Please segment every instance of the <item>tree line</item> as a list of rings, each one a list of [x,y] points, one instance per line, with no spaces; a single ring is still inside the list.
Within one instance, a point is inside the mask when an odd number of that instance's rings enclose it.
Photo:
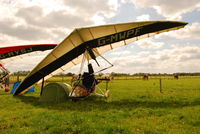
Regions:
[[[183,76],[200,76],[200,72],[191,73],[183,72],[168,74],[170,73],[136,73],[132,74],[128,73],[119,73],[113,72],[108,75],[115,77],[126,76],[142,76],[146,75],[151,76],[176,76],[174,75]],[[25,76],[31,72],[29,71],[20,71],[12,73],[12,75],[16,75]],[[67,73],[62,73],[55,75],[58,76],[72,76],[75,74],[73,73],[69,72]],[[104,75],[104,73],[100,73],[97,75],[102,76]]]
[[[114,76],[142,76],[146,75],[151,76],[200,76],[200,72],[190,73],[181,72],[179,73],[171,73],[173,74],[165,73],[136,73],[132,74],[126,73],[117,73],[113,72],[109,75]]]

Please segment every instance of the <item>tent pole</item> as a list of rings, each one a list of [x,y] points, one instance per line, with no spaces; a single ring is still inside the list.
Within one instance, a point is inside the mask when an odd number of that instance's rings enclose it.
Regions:
[[[42,79],[42,83],[40,95],[41,96],[43,91],[44,83],[44,76]]]

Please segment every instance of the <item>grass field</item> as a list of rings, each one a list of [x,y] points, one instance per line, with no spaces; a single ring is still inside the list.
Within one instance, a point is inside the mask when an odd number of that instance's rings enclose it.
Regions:
[[[0,90],[0,134],[24,134],[28,133],[55,134],[97,134],[158,134],[162,133],[171,134],[200,134],[200,78],[191,78],[189,79],[180,79],[176,80],[172,79],[163,79],[162,82],[163,93],[160,93],[159,83],[159,79],[141,80],[114,80],[108,85],[111,92],[110,98],[106,99],[100,97],[90,96],[84,99],[74,102],[70,100],[64,103],[58,104],[46,104],[38,102],[40,91],[38,87],[36,92],[22,96],[14,97]],[[104,87],[105,82],[100,86]]]

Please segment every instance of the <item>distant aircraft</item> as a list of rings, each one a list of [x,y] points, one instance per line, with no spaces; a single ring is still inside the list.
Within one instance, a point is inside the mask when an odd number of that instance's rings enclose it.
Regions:
[[[101,55],[106,52],[121,46],[126,45],[132,42],[155,35],[161,33],[179,29],[184,27],[188,23],[177,21],[145,21],[143,22],[135,22],[115,24],[106,25],[80,28],[76,29],[67,37],[52,51],[35,67],[19,86],[14,94],[15,95],[21,95],[25,93],[30,86],[39,81],[43,79],[44,80],[49,78],[56,74],[64,71],[80,63],[84,63],[86,59],[88,62],[88,72],[81,74],[77,81],[77,84],[73,85],[72,90],[69,95],[69,97],[84,97],[94,92],[95,88],[99,81],[95,79],[94,74],[95,73],[91,64],[90,61],[92,59],[96,62],[99,67],[100,65],[96,59],[96,57],[100,56],[105,60],[112,66],[114,66]],[[105,68],[100,71],[106,70]],[[103,93],[103,95],[107,93]]]
[[[3,63],[4,64],[8,62],[16,59],[17,58],[22,58],[21,55],[23,55],[33,53],[37,51],[43,51],[52,49],[56,46],[58,45],[56,44],[36,44],[38,45],[34,44],[36,45],[24,45],[12,46],[4,47],[0,47],[0,69],[2,72],[2,76],[0,78],[0,83],[2,83],[9,74],[10,73],[8,69],[4,67]],[[26,64],[25,62],[24,64]]]

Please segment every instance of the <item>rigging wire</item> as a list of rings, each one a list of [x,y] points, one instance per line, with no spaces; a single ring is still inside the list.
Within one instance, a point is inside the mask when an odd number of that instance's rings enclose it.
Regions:
[[[83,56],[80,68],[79,73],[80,74],[81,74],[84,66],[85,60],[86,59],[83,53]]]
[[[98,53],[96,50],[92,50],[98,55],[110,65],[110,66],[107,67],[100,70],[96,72],[93,73],[95,74],[101,72],[110,68],[114,66],[111,62],[106,59],[106,58],[99,54]]]

